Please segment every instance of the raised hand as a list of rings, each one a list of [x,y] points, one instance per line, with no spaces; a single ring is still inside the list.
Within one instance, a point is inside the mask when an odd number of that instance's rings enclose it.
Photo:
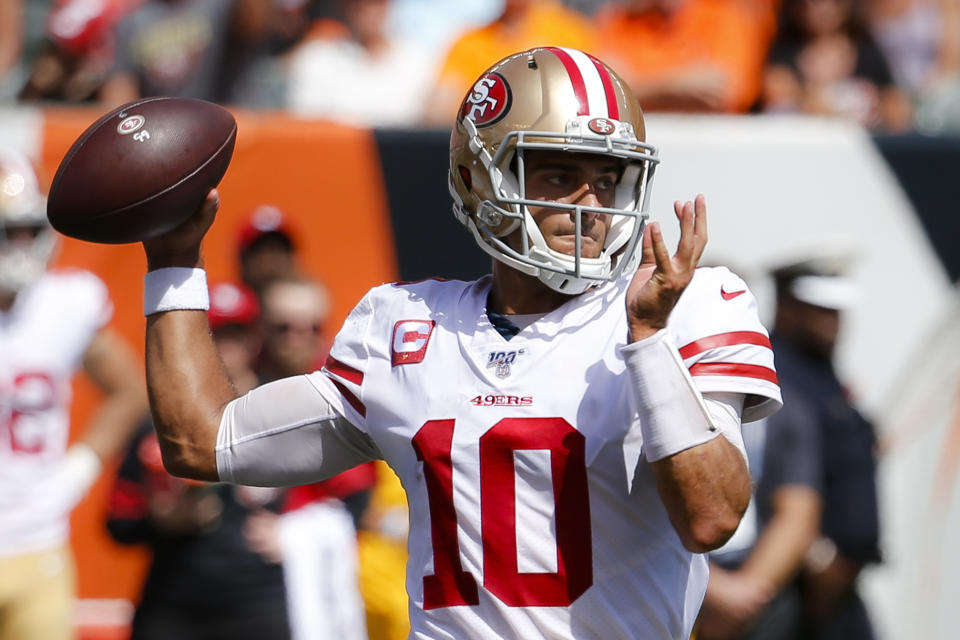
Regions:
[[[667,320],[677,301],[691,280],[707,242],[707,223],[705,197],[700,193],[693,202],[674,202],[674,210],[680,224],[681,235],[676,252],[672,257],[666,246],[658,223],[654,222],[648,225],[642,240],[642,262],[628,288],[626,296],[626,308],[631,341],[639,340],[650,336],[666,326]]]
[[[164,267],[202,267],[202,259],[200,248],[203,238],[214,221],[220,203],[218,190],[212,189],[197,212],[176,228],[159,236],[142,242],[147,257],[148,269],[152,270]]]

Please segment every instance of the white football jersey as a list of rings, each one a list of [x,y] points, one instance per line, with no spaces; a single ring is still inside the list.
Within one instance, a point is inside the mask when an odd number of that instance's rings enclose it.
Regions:
[[[491,278],[470,283],[438,280],[373,288],[347,318],[323,370],[309,376],[317,388],[354,425],[369,436],[401,480],[409,500],[410,527],[407,581],[413,639],[563,638],[688,638],[708,581],[706,559],[685,549],[670,522],[645,458],[635,402],[619,348],[628,342],[624,298],[628,280],[608,284],[578,295],[506,341],[491,324],[485,311]],[[756,420],[778,409],[780,398],[768,335],[758,319],[754,298],[740,278],[724,268],[700,268],[675,308],[667,326],[700,391],[745,394],[744,421]]]
[[[26,495],[40,481],[56,470],[66,450],[69,433],[69,410],[71,395],[71,379],[95,333],[109,321],[113,311],[105,286],[95,275],[83,271],[71,270],[47,273],[36,283],[19,292],[11,310],[0,314],[0,555],[18,554],[60,545],[67,541],[69,513],[49,512],[50,504],[24,504]],[[14,505],[16,516],[10,515]]]

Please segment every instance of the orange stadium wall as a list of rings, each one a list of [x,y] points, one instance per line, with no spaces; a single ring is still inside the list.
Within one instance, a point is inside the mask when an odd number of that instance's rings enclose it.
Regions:
[[[284,115],[237,112],[238,138],[233,160],[220,187],[222,207],[205,243],[206,264],[211,282],[237,278],[236,236],[248,213],[256,205],[270,203],[289,213],[297,233],[303,273],[324,280],[333,296],[333,308],[329,331],[334,331],[355,303],[371,285],[397,279],[397,265],[377,149],[372,132],[322,122],[298,120]],[[136,601],[148,559],[145,550],[118,546],[110,540],[104,527],[107,497],[116,466],[108,468],[85,501],[75,511],[72,520],[72,542],[78,562],[79,594],[81,598],[124,598]],[[139,245],[104,246],[64,239],[55,266],[86,268],[101,277],[109,288],[116,308],[112,326],[143,355],[142,278],[146,264]],[[73,141],[100,114],[94,111],[50,110],[43,113],[42,166],[50,177]],[[82,376],[77,376],[72,414],[73,435],[80,433],[98,397],[95,387]]]

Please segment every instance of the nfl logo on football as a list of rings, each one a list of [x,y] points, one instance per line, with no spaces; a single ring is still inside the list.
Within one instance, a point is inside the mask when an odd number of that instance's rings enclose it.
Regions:
[[[500,378],[505,378],[509,376],[511,372],[511,366],[518,355],[524,353],[523,349],[511,351],[496,351],[490,353],[487,368],[495,368],[495,375]]]

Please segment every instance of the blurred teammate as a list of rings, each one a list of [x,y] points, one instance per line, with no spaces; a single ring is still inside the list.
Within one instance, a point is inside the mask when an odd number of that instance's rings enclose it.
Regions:
[[[478,78],[459,111],[451,142],[450,186],[456,215],[493,259],[493,274],[473,282],[434,280],[372,288],[345,321],[322,371],[275,381],[238,399],[222,375],[206,331],[205,295],[183,295],[167,286],[174,277],[202,283],[200,243],[217,210],[215,193],[190,223],[145,245],[150,269],[146,279],[148,379],[167,465],[177,473],[209,480],[271,485],[323,478],[368,460],[384,459],[402,481],[410,506],[408,588],[412,638],[687,638],[706,587],[707,565],[702,553],[721,545],[735,529],[749,498],[750,480],[742,450],[740,421],[761,418],[780,406],[772,353],[745,282],[725,268],[695,269],[706,242],[705,199],[674,204],[681,231],[679,246],[671,256],[655,223],[644,233],[650,181],[658,157],[646,140],[642,113],[622,80],[603,63],[578,50],[547,47],[512,54]],[[345,216],[331,238],[351,238]]]
[[[0,638],[72,638],[74,586],[73,561],[68,549],[70,512],[97,479],[103,462],[109,460],[126,441],[147,408],[142,372],[131,350],[107,326],[113,310],[105,285],[90,272],[46,270],[57,240],[46,220],[45,205],[34,170],[25,157],[9,149],[0,148]],[[81,366],[105,395],[75,443],[68,448],[71,379],[76,369]]]

